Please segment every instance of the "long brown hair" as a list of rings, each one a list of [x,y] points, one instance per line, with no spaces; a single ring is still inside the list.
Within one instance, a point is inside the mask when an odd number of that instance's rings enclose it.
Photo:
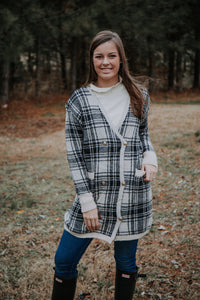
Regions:
[[[94,68],[93,61],[93,55],[94,51],[99,45],[109,41],[113,41],[116,46],[120,57],[121,65],[120,63],[119,75],[121,76],[122,80],[122,81],[128,92],[130,96],[130,101],[132,110],[135,115],[140,119],[142,119],[143,115],[144,99],[139,85],[135,82],[134,78],[130,74],[127,60],[123,44],[121,39],[117,33],[110,31],[105,30],[107,31],[102,31],[97,34],[93,39],[90,46],[89,53],[89,62],[90,60],[89,73],[88,78],[85,84],[86,85],[90,84],[91,83],[95,83],[97,80],[97,75]]]

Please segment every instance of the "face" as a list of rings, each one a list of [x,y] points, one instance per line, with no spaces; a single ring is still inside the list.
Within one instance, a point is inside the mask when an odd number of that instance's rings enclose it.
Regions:
[[[93,60],[94,68],[96,72],[97,76],[97,80],[96,85],[99,87],[108,87],[113,85],[117,83],[119,80],[118,74],[120,66],[120,57],[116,46],[114,42],[110,41],[108,41],[98,46],[94,51],[93,56]]]

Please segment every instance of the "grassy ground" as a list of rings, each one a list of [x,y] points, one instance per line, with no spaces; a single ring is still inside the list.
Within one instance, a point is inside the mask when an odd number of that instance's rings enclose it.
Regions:
[[[12,103],[8,111],[1,112],[0,151],[1,172],[0,185],[1,208],[0,289],[0,299],[16,299],[20,300],[43,299],[50,299],[53,277],[53,262],[54,254],[63,230],[63,215],[74,199],[74,189],[66,159],[63,125],[64,121],[64,110],[63,99],[57,102],[53,101],[32,103],[30,100],[25,103],[18,101]],[[158,155],[159,163],[159,173],[153,184],[154,206],[154,222],[150,233],[139,241],[137,262],[141,272],[148,274],[146,279],[138,278],[135,299],[200,299],[200,272],[199,255],[200,237],[199,224],[200,208],[200,106],[196,104],[156,104],[152,103],[149,121],[151,138]],[[76,296],[82,293],[90,293],[93,300],[113,299],[115,267],[113,255],[113,246],[98,240],[94,240],[81,261],[79,268],[79,277]]]

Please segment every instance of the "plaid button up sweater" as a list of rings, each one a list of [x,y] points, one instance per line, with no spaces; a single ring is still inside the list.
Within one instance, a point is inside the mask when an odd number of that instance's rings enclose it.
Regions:
[[[76,196],[72,206],[65,214],[65,229],[78,236],[83,237],[93,237],[102,239],[111,243],[114,240],[127,240],[140,238],[147,233],[151,226],[152,222],[152,197],[150,182],[145,182],[139,172],[145,153],[152,152],[155,156],[153,147],[149,138],[148,129],[148,112],[150,100],[146,89],[142,90],[146,104],[144,109],[145,115],[144,119],[141,121],[133,114],[130,107],[127,113],[124,117],[119,129],[114,128],[106,113],[94,94],[87,87],[76,90],[69,99],[66,105],[66,136],[67,154],[68,160],[76,190]],[[94,232],[90,232],[86,227],[84,223],[81,207],[81,199],[83,202],[86,195],[91,197],[91,204],[98,208],[100,228]]]

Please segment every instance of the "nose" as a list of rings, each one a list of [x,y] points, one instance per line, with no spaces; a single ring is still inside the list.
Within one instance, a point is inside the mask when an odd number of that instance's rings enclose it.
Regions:
[[[103,64],[105,65],[109,64],[109,61],[107,56],[105,56],[103,60]]]

